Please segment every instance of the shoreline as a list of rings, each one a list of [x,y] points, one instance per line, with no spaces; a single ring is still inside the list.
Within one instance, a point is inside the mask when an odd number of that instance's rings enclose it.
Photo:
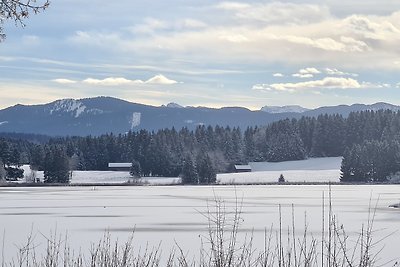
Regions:
[[[150,184],[142,183],[144,184],[132,183],[75,183],[71,184],[55,183],[12,183],[8,183],[0,184],[0,188],[3,187],[67,187],[115,187],[113,186],[131,187],[146,186],[153,187],[158,186],[162,187],[179,186],[196,186],[200,187],[207,186],[216,186],[220,187],[227,186],[259,186],[263,185],[268,186],[277,186],[275,185],[283,186],[287,185],[291,186],[304,185],[337,185],[341,186],[350,185],[357,185],[361,186],[366,185],[400,185],[400,183],[357,183],[335,182],[289,182],[281,183],[277,182],[257,183],[243,183],[221,184],[216,183],[214,184],[156,184]]]

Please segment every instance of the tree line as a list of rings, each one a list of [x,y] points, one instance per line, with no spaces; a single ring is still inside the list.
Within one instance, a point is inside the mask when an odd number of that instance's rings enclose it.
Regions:
[[[273,162],[305,159],[309,157],[322,157],[343,156],[341,180],[345,182],[384,182],[389,175],[399,172],[400,138],[400,113],[387,110],[354,112],[346,118],[339,115],[321,115],[317,117],[303,117],[299,119],[287,119],[275,122],[265,127],[248,127],[243,131],[236,127],[206,126],[200,125],[193,131],[183,128],[178,131],[174,128],[155,131],[140,130],[135,132],[131,131],[125,134],[108,134],[97,136],[52,138],[44,143],[19,142],[9,139],[0,139],[0,155],[4,166],[17,165],[22,161],[29,162],[33,169],[45,171],[45,181],[68,181],[68,177],[54,178],[59,177],[55,173],[60,167],[81,170],[108,170],[108,162],[132,162],[135,167],[134,176],[155,176],[172,177],[181,176],[185,183],[212,183],[215,179],[215,173],[234,171],[234,164],[246,164],[252,161],[268,161]],[[15,161],[17,150],[21,161],[16,165]],[[9,147],[1,149],[1,144]]]

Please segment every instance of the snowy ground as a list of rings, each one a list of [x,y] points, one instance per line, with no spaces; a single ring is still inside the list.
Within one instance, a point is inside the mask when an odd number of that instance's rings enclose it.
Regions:
[[[242,206],[242,222],[240,230],[240,239],[247,235],[254,234],[254,248],[260,251],[263,247],[265,229],[278,230],[279,220],[279,204],[282,209],[282,224],[284,229],[292,226],[292,203],[294,207],[296,234],[302,235],[306,219],[308,231],[316,238],[321,237],[322,195],[328,196],[328,185],[274,185],[264,186],[186,186],[120,187],[116,186],[104,187],[37,187],[0,188],[0,240],[4,241],[4,255],[8,258],[14,255],[17,248],[22,246],[31,232],[37,249],[42,252],[46,243],[45,237],[49,237],[54,230],[63,237],[68,233],[68,239],[74,250],[87,254],[92,243],[98,241],[106,231],[121,241],[127,240],[135,228],[134,240],[135,248],[160,245],[165,260],[174,245],[178,243],[189,256],[197,253],[202,241],[207,236],[207,220],[204,216],[208,210],[213,210],[213,196],[221,197],[225,202],[227,212],[233,211],[237,198]],[[381,266],[393,266],[383,264],[399,256],[400,236],[399,229],[400,211],[389,206],[400,201],[400,185],[366,185],[362,186],[348,185],[332,186],[333,209],[339,221],[343,224],[353,243],[357,238],[363,224],[366,225],[370,210],[370,202],[374,206],[378,199],[374,224],[374,242],[386,237],[373,248],[374,253],[378,251],[386,244],[379,257]]]
[[[176,184],[180,183],[180,178],[152,177],[144,177],[138,180],[133,179],[128,172],[118,171],[73,171],[71,180],[71,184],[123,184],[129,182],[137,182],[150,185],[167,185]],[[29,165],[25,165],[21,167],[23,168],[25,177],[29,177],[31,174],[31,170]],[[43,181],[43,171],[37,171],[35,177]]]
[[[217,182],[220,184],[260,184],[277,182],[280,174],[283,174],[287,182],[307,182],[311,183],[326,182],[339,182],[340,172],[341,157],[332,157],[330,158],[314,158],[298,161],[292,161],[276,163],[262,162],[252,162],[248,164],[252,167],[253,172],[247,173],[239,173],[217,174]],[[97,183],[108,184],[121,184],[133,180],[130,176],[128,172],[112,171],[74,171],[71,180],[71,184],[93,184]],[[141,179],[141,183],[152,185],[165,185],[176,184],[180,182],[180,178],[145,177]],[[23,166],[25,176],[29,177],[31,173],[29,165]],[[43,181],[43,172],[37,172],[35,176]]]
[[[289,182],[307,182],[311,183],[326,182],[339,182],[340,176],[341,157],[328,157],[326,158],[312,158],[305,160],[274,163],[270,162],[252,162],[248,164],[252,167],[252,172],[246,173],[241,173],[219,174],[217,177],[217,182],[221,184],[260,184],[277,182],[280,174],[283,174],[286,181]]]

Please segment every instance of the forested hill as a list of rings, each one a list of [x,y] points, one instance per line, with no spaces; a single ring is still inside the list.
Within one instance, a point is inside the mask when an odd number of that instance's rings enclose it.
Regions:
[[[98,136],[56,138],[43,145],[30,143],[21,145],[3,139],[0,143],[0,156],[5,164],[18,164],[17,159],[26,158],[34,168],[45,169],[55,156],[72,161],[74,169],[87,170],[107,170],[108,162],[139,162],[143,175],[162,176],[177,176],[181,173],[184,162],[191,162],[193,168],[206,165],[205,169],[209,168],[219,172],[231,171],[234,164],[248,163],[250,161],[277,161],[298,160],[310,157],[344,156],[343,167],[343,181],[385,181],[388,176],[400,170],[400,112],[382,111],[367,111],[350,113],[347,118],[337,115],[321,115],[317,117],[303,117],[299,119],[284,119],[264,127],[249,127],[245,129],[225,127],[198,126],[194,131],[183,128],[179,130],[171,129],[160,130],[156,132],[144,130],[116,135],[110,134]],[[24,156],[16,157],[18,151]]]
[[[183,107],[177,104],[173,104],[158,107],[134,103],[110,97],[97,97],[77,100],[71,99],[59,100],[48,104],[27,106],[19,105],[0,110],[0,132],[12,132],[58,136],[74,136],[99,135],[109,133],[116,134],[142,130],[155,131],[162,129],[175,127],[176,130],[186,126],[189,130],[193,130],[199,125],[229,127],[238,127],[245,129],[250,126],[263,126],[275,121],[287,118],[294,118],[299,119],[303,116],[309,116],[316,117],[322,114],[338,114],[347,117],[350,112],[368,110],[389,109],[397,112],[400,107],[384,103],[378,103],[371,105],[356,104],[349,106],[344,105],[328,107],[323,107],[311,110],[296,106],[278,107],[264,107],[260,110],[254,111],[239,107],[226,107],[217,109],[204,107]]]

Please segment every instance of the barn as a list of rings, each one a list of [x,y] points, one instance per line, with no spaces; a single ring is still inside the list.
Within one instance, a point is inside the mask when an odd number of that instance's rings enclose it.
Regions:
[[[132,163],[108,163],[108,168],[113,171],[127,171],[129,172],[132,165]]]
[[[252,170],[251,166],[249,165],[236,165],[234,166],[235,168],[235,172],[239,173],[244,172],[251,172]]]

